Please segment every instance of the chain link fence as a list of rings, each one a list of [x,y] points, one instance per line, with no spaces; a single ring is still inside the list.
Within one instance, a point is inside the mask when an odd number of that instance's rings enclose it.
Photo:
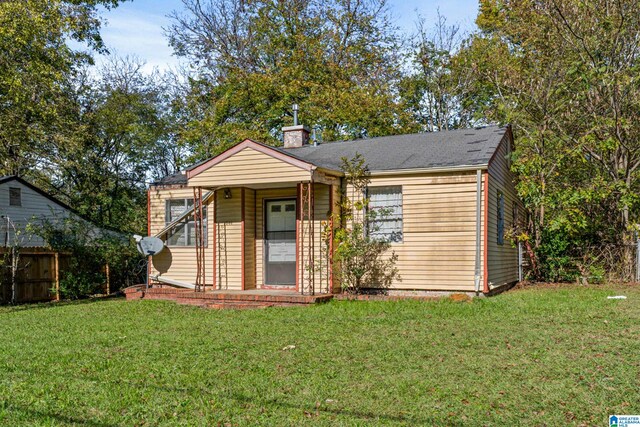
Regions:
[[[522,244],[519,245],[520,275],[520,280],[531,278],[539,276],[550,282],[575,282],[584,284],[591,283],[620,282],[640,282],[640,238],[638,240],[623,244],[606,244],[595,246],[585,246],[566,254],[559,256],[547,256],[537,260],[539,272],[532,271],[532,265]],[[578,251],[582,255],[574,255]]]

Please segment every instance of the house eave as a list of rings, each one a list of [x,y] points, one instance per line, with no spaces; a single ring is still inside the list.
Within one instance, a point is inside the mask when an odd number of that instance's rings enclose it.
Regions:
[[[488,164],[481,164],[479,165],[465,165],[446,167],[422,168],[399,169],[389,170],[374,170],[370,172],[370,176],[404,175],[421,174],[429,174],[451,172],[474,172],[478,170],[488,170]]]

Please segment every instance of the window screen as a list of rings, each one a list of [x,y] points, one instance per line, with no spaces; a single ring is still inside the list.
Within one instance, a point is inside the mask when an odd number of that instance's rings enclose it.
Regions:
[[[12,206],[22,206],[21,199],[21,188],[16,188],[10,187],[9,190],[9,205]]]
[[[373,238],[393,242],[401,242],[403,238],[403,220],[402,197],[402,186],[386,186],[382,187],[368,187],[369,209],[373,217],[369,222],[368,227],[369,235]]]
[[[167,245],[172,246],[195,246],[195,224],[193,215],[190,215],[183,220],[171,231],[167,235]],[[174,199],[166,201],[166,211],[165,224],[169,224],[179,218],[185,211],[193,206],[193,199],[188,198],[184,199]],[[204,243],[207,244],[207,213],[206,206],[203,206],[203,219]]]

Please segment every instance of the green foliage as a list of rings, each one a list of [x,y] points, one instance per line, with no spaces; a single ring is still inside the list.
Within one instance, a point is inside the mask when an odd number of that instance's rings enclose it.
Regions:
[[[621,247],[631,240],[631,230],[640,220],[640,204],[637,196],[640,190],[640,127],[637,113],[640,108],[640,77],[636,52],[640,27],[637,1],[628,0],[612,3],[598,0],[585,2],[575,0],[523,2],[505,0],[482,0],[477,23],[482,31],[471,37],[459,53],[460,63],[475,70],[477,82],[475,90],[479,96],[474,107],[490,121],[513,124],[516,143],[513,167],[520,177],[518,190],[532,216],[527,235],[537,255],[561,260],[565,255],[580,259],[597,257],[587,252],[614,245]],[[564,276],[563,267],[554,264],[543,267],[539,279],[555,280]],[[560,254],[564,245],[549,236],[557,233],[570,243],[570,254]],[[606,266],[608,271],[616,268],[615,263]]]
[[[99,34],[100,21],[96,14],[97,6],[114,7],[120,2],[115,0],[70,1],[64,0],[9,0],[0,2],[0,160],[0,174],[21,174],[41,163],[42,158],[47,158],[64,144],[69,126],[66,116],[67,98],[70,91],[69,77],[81,66],[92,61],[86,52],[71,49],[66,41],[73,40],[97,51],[106,52]]]
[[[0,1],[0,175],[13,174],[24,176],[35,184],[66,202],[98,225],[139,233],[146,227],[145,190],[147,178],[172,173],[181,166],[180,150],[171,146],[171,135],[175,130],[169,106],[174,96],[168,78],[156,74],[149,76],[141,74],[141,61],[115,58],[101,70],[92,69],[91,52],[107,53],[99,32],[101,24],[98,9],[116,7],[121,2],[116,0],[53,0]]]
[[[466,99],[473,95],[473,69],[460,64],[455,54],[463,40],[458,25],[448,25],[446,18],[438,14],[438,20],[433,28],[427,27],[423,19],[418,21],[418,34],[411,43],[411,50],[407,55],[413,65],[399,83],[399,92],[405,106],[412,115],[412,120],[416,130],[429,132],[469,127],[474,123],[474,109],[468,107],[473,104]]]
[[[116,291],[124,287],[143,282],[143,268],[144,258],[137,251],[134,244],[129,238],[118,233],[99,229],[86,221],[78,218],[70,217],[65,219],[45,220],[39,223],[31,225],[32,231],[44,238],[50,248],[55,251],[70,254],[68,266],[61,271],[60,288],[61,296],[66,299],[76,299],[89,296],[94,294],[103,293],[106,281],[105,266],[110,265],[110,280],[111,292]]]
[[[215,0],[207,1],[185,0],[186,13],[175,15],[170,31],[170,41],[177,54],[191,59],[197,67],[185,105],[192,119],[181,138],[189,143],[198,159],[213,155],[248,137],[271,144],[280,142],[280,128],[291,123],[289,116],[292,103],[299,103],[302,121],[306,124],[319,127],[324,140],[338,140],[401,133],[409,118],[396,100],[394,85],[400,77],[399,38],[392,24],[384,1],[320,0],[314,2],[291,0],[277,2],[267,1]]]
[[[87,70],[75,78],[74,106],[73,117],[75,126],[72,140],[58,151],[60,156],[54,163],[52,186],[59,192],[65,194],[70,205],[97,224],[129,232],[139,232],[146,228],[146,182],[148,172],[160,170],[159,174],[174,173],[173,167],[157,168],[162,163],[158,152],[164,144],[169,125],[162,111],[166,95],[157,75],[144,75],[141,71],[143,64],[139,60],[114,58],[95,77]]]
[[[344,225],[335,232],[335,260],[339,266],[338,277],[343,290],[349,293],[359,293],[368,288],[375,288],[382,291],[400,278],[396,264],[398,257],[394,251],[390,251],[391,246],[390,242],[370,238],[376,217],[385,215],[385,212],[368,209],[369,199],[365,196],[367,186],[370,182],[368,169],[362,156],[357,154],[351,159],[342,158],[342,167],[345,177],[347,188],[342,197],[341,213],[336,222]]]
[[[548,281],[557,282],[574,281],[579,274],[575,264],[575,260],[572,256],[572,251],[574,243],[563,233],[555,231],[548,231],[545,229],[541,241],[536,250],[536,254],[539,260],[541,267],[540,275]]]

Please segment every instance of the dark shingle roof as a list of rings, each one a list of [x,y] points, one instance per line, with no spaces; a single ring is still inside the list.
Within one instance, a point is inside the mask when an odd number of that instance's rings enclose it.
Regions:
[[[161,179],[153,183],[153,185],[187,185],[187,179],[186,174],[182,173],[183,172],[179,172],[164,177]]]
[[[357,153],[363,156],[370,171],[382,171],[416,169],[425,169],[487,166],[508,128],[496,126],[486,126],[486,127],[380,137],[347,141],[321,143],[317,146],[308,145],[298,148],[288,148],[276,147],[275,149],[321,168],[337,171],[341,170],[342,157],[351,158]],[[180,172],[166,176],[153,185],[180,185],[187,184],[187,179],[184,173]]]
[[[317,146],[309,145],[298,148],[278,148],[281,151],[320,167],[340,171],[343,157],[352,158],[357,152],[363,156],[371,171],[441,168],[487,165],[507,130],[508,127],[488,126],[481,128],[379,137],[340,142],[322,143]]]

